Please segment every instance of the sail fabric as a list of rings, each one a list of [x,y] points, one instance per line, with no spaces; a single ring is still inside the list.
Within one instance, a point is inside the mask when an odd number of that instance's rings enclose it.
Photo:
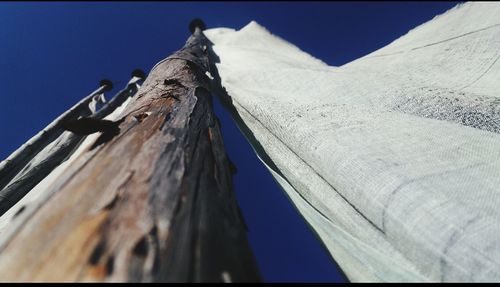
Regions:
[[[264,163],[330,252],[333,257],[351,281],[500,281],[500,79],[500,3],[486,2],[464,3],[413,29],[387,46],[347,64],[337,67],[329,66],[253,22],[239,30],[224,28],[209,29],[204,32],[211,41],[221,85],[229,97],[234,118]]]

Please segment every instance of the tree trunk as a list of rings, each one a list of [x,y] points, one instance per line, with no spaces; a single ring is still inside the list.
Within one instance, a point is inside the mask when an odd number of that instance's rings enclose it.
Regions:
[[[224,150],[218,121],[213,114],[209,80],[205,74],[209,69],[208,54],[208,41],[198,27],[183,48],[155,66],[133,100],[122,113],[117,133],[103,132],[92,146],[76,159],[50,187],[50,195],[22,209],[0,244],[0,281],[198,281],[259,281],[259,275],[254,258],[247,242],[245,226],[232,191],[232,184],[229,163]]]

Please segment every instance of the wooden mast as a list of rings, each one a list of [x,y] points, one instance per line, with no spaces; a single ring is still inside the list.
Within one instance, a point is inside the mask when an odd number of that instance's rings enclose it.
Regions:
[[[91,123],[101,133],[48,188],[50,194],[28,205],[15,217],[0,242],[0,281],[136,281],[157,282],[218,281],[222,282],[259,281],[260,276],[246,237],[246,229],[234,196],[229,163],[225,153],[218,121],[213,112],[210,91],[208,47],[210,43],[202,32],[204,25],[199,19],[190,24],[192,35],[182,49],[156,64],[134,98],[115,121],[98,119],[81,120],[80,124]],[[113,123],[115,128],[105,129]]]

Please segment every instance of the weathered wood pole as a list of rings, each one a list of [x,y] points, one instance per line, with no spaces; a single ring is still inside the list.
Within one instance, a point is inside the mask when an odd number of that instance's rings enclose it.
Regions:
[[[259,281],[259,275],[254,258],[247,241],[246,230],[233,193],[229,163],[225,153],[218,122],[213,112],[210,91],[210,81],[206,74],[209,69],[208,48],[209,43],[202,32],[203,23],[194,21],[191,27],[193,33],[183,48],[155,66],[133,99],[121,115],[118,134],[106,135],[102,133],[99,145],[82,153],[50,187],[52,195],[35,204],[26,206],[13,220],[12,226],[0,243],[0,281],[183,281]]]

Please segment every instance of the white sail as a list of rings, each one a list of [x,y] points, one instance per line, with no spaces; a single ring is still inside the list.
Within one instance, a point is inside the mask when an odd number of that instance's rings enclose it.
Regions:
[[[462,4],[420,26],[383,48],[343,66],[331,67],[271,33],[254,21],[240,30],[220,28],[205,31],[220,62],[216,64],[221,83],[232,102],[226,105],[232,109],[234,118],[272,174],[319,236],[351,281],[500,281],[500,110],[500,3],[476,3]]]

